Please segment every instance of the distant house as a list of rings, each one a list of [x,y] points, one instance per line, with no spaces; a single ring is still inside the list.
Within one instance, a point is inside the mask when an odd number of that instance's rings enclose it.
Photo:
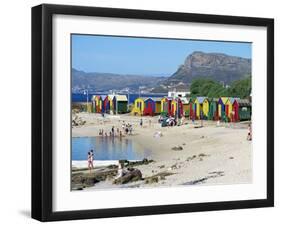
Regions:
[[[190,91],[185,91],[187,90],[183,91],[169,91],[168,93],[168,97],[176,98],[179,97],[185,97],[189,95],[190,95]]]

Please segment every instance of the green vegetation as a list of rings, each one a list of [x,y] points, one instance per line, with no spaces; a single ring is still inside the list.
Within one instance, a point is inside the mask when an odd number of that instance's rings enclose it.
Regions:
[[[252,77],[248,76],[244,79],[235,81],[227,88],[225,87],[220,83],[211,79],[203,78],[196,79],[192,81],[190,88],[191,94],[192,97],[197,96],[204,96],[212,98],[216,97],[229,96],[234,97],[245,98],[249,97],[249,96],[251,92],[251,78]]]

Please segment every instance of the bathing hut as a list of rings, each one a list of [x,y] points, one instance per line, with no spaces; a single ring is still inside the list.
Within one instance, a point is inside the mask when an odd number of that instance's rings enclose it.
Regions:
[[[138,97],[140,98],[136,98],[134,102],[134,106],[132,112],[130,112],[134,115],[138,115],[142,116],[144,114],[145,104],[145,100],[148,98]]]
[[[247,99],[240,99],[236,100],[238,104],[239,112],[239,119],[240,121],[247,120],[251,120],[251,113],[252,109],[251,108],[251,104],[249,100]]]
[[[128,112],[128,100],[126,95],[115,95],[113,99],[114,110],[116,114],[121,113],[121,114],[124,113]]]
[[[144,115],[148,115],[152,116],[156,114],[160,114],[161,110],[161,98],[148,98],[144,100],[144,108],[143,113]]]
[[[211,98],[213,99],[209,99],[209,106],[208,119],[211,120],[217,120],[218,118],[218,100],[220,99],[216,98]]]
[[[103,103],[103,112],[106,113],[110,113],[111,109],[111,99],[108,95],[104,98]]]
[[[106,95],[102,95],[100,96],[101,104],[101,112],[104,113],[106,112],[106,108],[105,110],[106,106],[106,100],[107,96]]]
[[[115,96],[114,94],[110,94],[109,93],[108,98],[110,105],[110,114],[113,114],[114,110],[114,105],[113,100]]]
[[[95,109],[95,113],[101,113],[102,111],[102,103],[101,96],[97,95],[93,97],[95,98],[94,99],[93,103],[94,107],[93,108]]]
[[[183,97],[179,98],[181,99],[183,110],[183,114],[185,117],[189,117],[190,113],[189,115],[190,111],[190,108],[189,103],[190,105],[189,101],[190,103],[190,98]]]
[[[218,104],[218,118],[224,121],[227,120],[226,109],[226,102],[228,101],[228,97],[221,97],[220,99],[219,97]]]
[[[158,98],[155,97],[151,99],[153,99],[154,100],[155,104],[155,112],[154,113],[156,114],[160,114],[161,112],[161,98],[157,97]]]
[[[189,104],[189,118],[191,119],[195,119],[196,117],[196,108],[195,99],[197,98],[192,97],[191,99],[190,97]]]
[[[92,106],[92,112],[95,113],[96,112],[95,107],[95,96],[94,94],[91,98]]]
[[[177,117],[181,118],[183,115],[183,105],[181,99],[178,97],[174,99],[171,102],[171,110],[170,112],[171,116]]]
[[[231,122],[235,122],[239,121],[239,106],[237,101],[241,98],[236,98],[230,97],[227,102],[226,105],[226,113],[228,117]]]
[[[171,115],[171,103],[173,99],[170,97],[163,97],[161,100],[161,114],[165,116],[170,115]]]
[[[203,116],[203,118],[208,116],[209,106],[209,102],[207,98],[205,97],[197,97],[195,100],[194,105],[195,103],[195,111],[196,117],[197,119],[201,119]]]
[[[177,100],[176,99],[172,99],[171,103],[171,107],[170,114],[172,116],[176,116],[177,104]]]

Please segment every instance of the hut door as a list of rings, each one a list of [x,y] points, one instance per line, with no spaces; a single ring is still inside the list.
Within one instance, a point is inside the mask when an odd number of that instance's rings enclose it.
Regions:
[[[226,116],[230,115],[229,114],[229,105],[226,105]]]

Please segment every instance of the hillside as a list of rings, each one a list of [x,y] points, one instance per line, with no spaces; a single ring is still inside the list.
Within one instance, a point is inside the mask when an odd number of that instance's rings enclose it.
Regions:
[[[229,85],[234,81],[242,79],[251,74],[251,59],[248,59],[234,56],[230,56],[225,54],[219,53],[207,53],[196,51],[191,54],[187,57],[182,65],[180,65],[176,72],[173,74],[159,86],[158,86],[153,90],[162,90],[162,91],[181,86],[189,87],[193,79],[198,78],[207,78],[224,83],[225,85]]]

